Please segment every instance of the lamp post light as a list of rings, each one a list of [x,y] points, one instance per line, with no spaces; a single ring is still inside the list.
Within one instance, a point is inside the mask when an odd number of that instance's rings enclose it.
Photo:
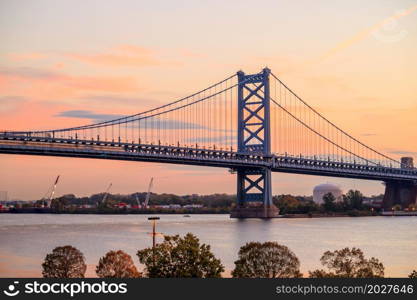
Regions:
[[[157,235],[156,228],[156,220],[158,220],[161,218],[157,217],[148,217],[148,220],[151,220],[153,224],[153,229],[151,235],[152,233],[152,242],[153,240],[152,247],[153,263],[154,267],[156,262],[155,258],[155,254],[156,236]]]
[[[157,235],[156,230],[156,220],[158,220],[161,218],[157,217],[148,217],[148,221],[149,220],[153,221],[153,229],[151,235],[152,233],[153,243],[153,248],[155,248],[156,242],[156,233]]]

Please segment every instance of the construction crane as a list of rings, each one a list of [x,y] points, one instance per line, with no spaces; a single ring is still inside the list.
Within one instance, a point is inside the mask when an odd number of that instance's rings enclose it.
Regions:
[[[56,188],[57,185],[60,177],[60,175],[58,175],[54,183],[48,190],[42,199],[45,202],[44,207],[48,207],[49,208],[51,204]],[[45,201],[46,197],[48,199]],[[49,197],[48,195],[49,193]]]
[[[101,202],[104,206],[106,200],[108,196],[108,193],[111,187],[112,187],[112,183],[110,183],[104,194],[103,198]]]
[[[144,205],[143,209],[144,208],[148,208],[148,205],[151,191],[153,184],[153,177],[151,177],[150,182],[149,184],[147,193]]]

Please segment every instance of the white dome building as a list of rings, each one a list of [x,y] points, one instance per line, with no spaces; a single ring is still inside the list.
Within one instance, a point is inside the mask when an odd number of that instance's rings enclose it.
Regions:
[[[318,204],[324,203],[323,202],[323,196],[328,193],[332,193],[333,195],[336,199],[336,201],[341,201],[343,193],[342,189],[338,186],[333,184],[327,183],[323,184],[321,184],[316,186],[313,191],[313,201]]]

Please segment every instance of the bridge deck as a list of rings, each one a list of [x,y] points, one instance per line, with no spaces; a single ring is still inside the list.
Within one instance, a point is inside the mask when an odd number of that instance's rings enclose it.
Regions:
[[[269,156],[241,153],[216,149],[204,149],[170,146],[111,142],[84,140],[14,136],[0,136],[0,153],[70,157],[119,160],[180,164],[238,169],[239,168],[254,168],[265,167],[278,172],[337,177],[387,181],[393,180],[417,182],[417,169],[410,169],[392,168],[374,165],[364,165],[335,161],[276,155]]]

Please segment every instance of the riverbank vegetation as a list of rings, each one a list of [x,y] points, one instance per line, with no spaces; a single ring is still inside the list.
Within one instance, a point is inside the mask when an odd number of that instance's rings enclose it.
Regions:
[[[96,268],[97,276],[103,278],[137,278],[142,277],[165,278],[218,278],[224,275],[225,268],[219,259],[212,253],[210,245],[202,243],[195,235],[189,233],[182,237],[178,235],[172,236],[164,236],[164,240],[153,247],[138,250],[137,254],[143,273],[139,272],[135,265],[131,256],[121,250],[110,251],[100,259]],[[242,246],[238,253],[238,258],[235,262],[235,266],[230,275],[235,278],[299,278],[304,276],[300,271],[300,261],[293,251],[286,246],[271,241],[262,243],[258,242],[249,242]],[[307,275],[311,278],[379,278],[384,277],[385,268],[382,262],[375,257],[367,258],[361,249],[353,247],[324,252],[320,260],[325,269],[310,270]],[[84,278],[86,270],[85,258],[81,251],[71,246],[64,246],[53,249],[52,253],[46,255],[42,268],[42,275],[47,278]],[[408,277],[417,278],[417,271],[413,271]]]
[[[200,195],[190,195],[158,194],[152,193],[149,198],[149,204],[145,206],[146,193],[136,193],[127,195],[109,194],[105,197],[104,192],[87,197],[77,197],[72,194],[64,195],[52,200],[51,208],[43,208],[43,201],[39,200],[31,203],[17,205],[8,211],[14,213],[57,213],[90,214],[173,214],[229,214],[236,204],[236,196],[224,194]],[[350,190],[343,196],[342,200],[338,200],[331,194],[324,195],[322,204],[315,203],[311,196],[295,196],[287,194],[273,196],[273,203],[280,209],[280,214],[289,217],[363,216],[377,215],[380,208],[372,204],[382,200],[383,195],[365,197],[360,191]]]

